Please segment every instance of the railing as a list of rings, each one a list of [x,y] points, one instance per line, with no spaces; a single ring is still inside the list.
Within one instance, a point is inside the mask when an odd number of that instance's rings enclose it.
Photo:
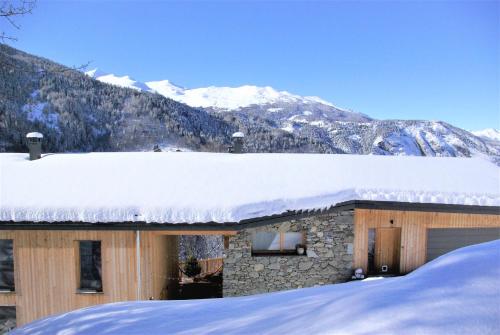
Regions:
[[[223,258],[213,258],[209,259],[202,259],[198,260],[198,262],[201,268],[201,274],[206,274],[213,273],[220,269],[222,267],[223,263]],[[184,262],[179,262],[179,267],[180,269],[184,269]],[[180,277],[184,276],[181,271],[179,274]]]

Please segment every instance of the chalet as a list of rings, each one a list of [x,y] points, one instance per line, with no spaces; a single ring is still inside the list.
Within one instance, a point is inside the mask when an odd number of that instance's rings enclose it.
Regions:
[[[223,296],[242,295],[341,282],[351,280],[353,273],[392,275],[405,274],[447,251],[467,245],[500,238],[500,168],[483,158],[438,158],[378,156],[298,154],[228,154],[176,152],[39,154],[41,135],[30,134],[31,155],[15,153],[0,153],[0,316],[12,323],[14,318],[18,325],[52,314],[97,304],[127,300],[172,298],[177,284],[179,235],[224,235]]]

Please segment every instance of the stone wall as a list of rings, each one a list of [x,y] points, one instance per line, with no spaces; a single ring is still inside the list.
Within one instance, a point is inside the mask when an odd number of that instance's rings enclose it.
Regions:
[[[351,277],[353,264],[352,245],[354,237],[353,211],[344,211],[342,212],[330,212],[260,227],[246,229],[233,236],[229,237],[229,245],[224,254],[223,291],[223,296],[234,296],[245,295],[318,285],[343,282]],[[305,232],[307,252],[306,256],[290,255],[252,256],[251,247],[253,234],[258,231],[285,232]]]

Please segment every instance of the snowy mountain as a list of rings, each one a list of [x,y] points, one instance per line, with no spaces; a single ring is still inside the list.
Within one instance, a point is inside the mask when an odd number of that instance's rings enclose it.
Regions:
[[[500,130],[492,128],[487,128],[487,129],[476,131],[472,131],[471,133],[475,135],[484,139],[489,140],[500,141]]]
[[[258,110],[260,116],[265,116],[271,119],[279,119],[283,121],[290,118],[299,110],[311,119],[318,120],[366,121],[371,120],[368,116],[339,108],[329,102],[314,96],[300,96],[284,91],[279,91],[269,86],[261,87],[246,85],[238,87],[217,87],[213,86],[202,88],[187,89],[174,84],[168,80],[152,81],[141,83],[127,76],[117,76],[113,74],[107,74],[95,69],[85,73],[93,78],[106,83],[142,91],[157,93],[166,97],[186,104],[192,107],[207,109],[216,112],[231,112],[243,109]]]
[[[143,83],[136,81],[128,76],[127,75],[123,76],[117,76],[113,74],[108,74],[103,72],[98,69],[94,69],[84,73],[92,78],[93,78],[105,83],[121,87],[130,88],[140,91],[147,91],[151,89]]]
[[[263,125],[267,129],[279,130],[294,136],[305,138],[328,147],[327,152],[367,154],[396,155],[453,156],[473,156],[479,154],[493,155],[495,161],[499,162],[500,150],[500,134],[497,130],[489,129],[473,134],[444,122],[411,120],[375,120],[365,115],[342,109],[318,97],[304,97],[268,87],[247,86],[235,87],[213,87],[187,89],[166,80],[141,83],[132,79],[128,76],[117,76],[93,70],[86,74],[103,82],[142,91],[153,92],[194,107],[201,108],[215,115],[221,115],[226,121],[236,123],[240,129],[245,130],[247,134],[262,131]]]
[[[368,116],[339,108],[317,97],[304,97],[268,87],[244,86],[235,88],[215,87],[187,89],[165,80],[144,83],[127,76],[118,76],[95,70],[83,74],[46,59],[0,44],[0,63],[11,67],[9,71],[0,71],[0,151],[22,152],[26,150],[24,139],[26,132],[37,131],[44,134],[44,152],[91,151],[150,151],[156,145],[165,150],[176,148],[198,151],[226,151],[232,133],[239,131],[245,133],[245,151],[250,152],[336,153],[447,156],[471,157],[477,155],[487,155],[500,165],[500,141],[487,139],[441,121],[395,120],[374,120]]]
[[[492,128],[475,134],[482,139],[475,138],[468,133],[443,122],[431,121],[380,121],[374,120],[365,115],[342,109],[318,97],[304,97],[268,87],[260,87],[247,85],[239,87],[213,87],[187,89],[166,80],[141,83],[132,79],[128,76],[116,76],[112,74],[106,74],[96,69],[85,73],[100,81],[137,90],[157,93],[190,106],[203,108],[214,113],[230,114],[238,119],[248,128],[248,118],[263,118],[275,128],[294,134],[302,134],[314,137],[324,142],[330,142],[342,152],[353,153],[369,153],[407,155],[457,156],[474,154],[474,152],[492,152],[495,156],[499,151],[497,147],[490,150],[484,142],[485,139],[500,138],[500,133]]]

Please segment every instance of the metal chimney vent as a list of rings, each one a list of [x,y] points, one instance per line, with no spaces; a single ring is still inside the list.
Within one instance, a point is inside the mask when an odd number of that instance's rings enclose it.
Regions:
[[[30,160],[36,160],[41,158],[41,145],[43,137],[44,136],[40,133],[36,132],[31,132],[26,135],[27,140],[27,144],[29,151],[29,156]]]
[[[243,153],[244,135],[242,132],[235,132],[232,136],[232,145],[229,149],[229,152],[232,153]]]

